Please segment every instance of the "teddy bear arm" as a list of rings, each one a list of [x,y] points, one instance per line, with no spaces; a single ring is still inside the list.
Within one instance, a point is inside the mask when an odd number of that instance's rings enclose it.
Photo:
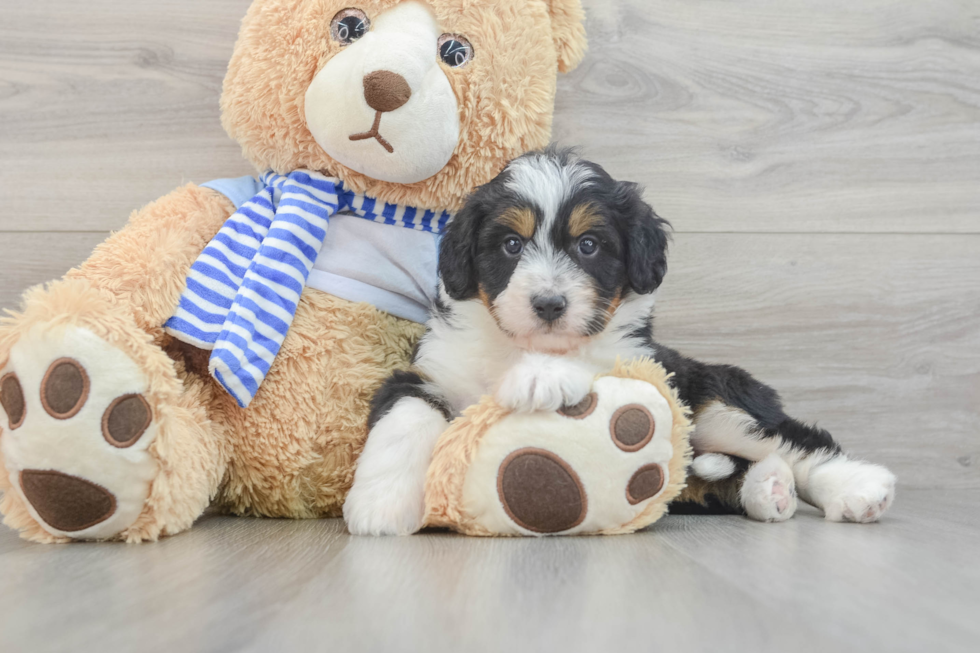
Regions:
[[[188,183],[133,213],[125,227],[100,244],[86,261],[66,275],[66,279],[84,279],[104,294],[108,293],[115,304],[123,306],[130,310],[138,326],[145,330],[157,329],[171,316],[183,290],[189,269],[203,249],[235,209],[231,201],[216,191]]]

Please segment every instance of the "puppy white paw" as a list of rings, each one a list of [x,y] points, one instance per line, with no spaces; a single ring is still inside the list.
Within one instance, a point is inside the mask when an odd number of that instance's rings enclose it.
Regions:
[[[517,412],[552,411],[579,403],[590,391],[594,375],[579,365],[564,359],[547,355],[529,354],[505,374],[496,392],[496,400],[503,406]]]
[[[424,518],[424,490],[426,473],[436,441],[447,425],[445,418],[422,399],[414,397],[402,397],[372,428],[358,462],[353,485],[345,501],[343,512],[349,531],[356,535],[408,535],[421,529]]]
[[[343,508],[343,514],[349,531],[355,535],[409,535],[421,529],[424,516],[424,494],[423,487],[412,487],[396,479],[374,479],[369,482],[357,482],[350,491]]]
[[[776,454],[771,454],[766,458],[752,465],[747,472],[740,493],[743,507],[750,518],[765,522],[777,522],[786,520],[793,516],[798,506],[793,473],[787,463]]]
[[[853,460],[840,456],[815,467],[809,474],[808,493],[817,507],[822,508],[828,521],[846,521],[860,523],[877,522],[894,500],[896,477],[887,469],[879,465]]]

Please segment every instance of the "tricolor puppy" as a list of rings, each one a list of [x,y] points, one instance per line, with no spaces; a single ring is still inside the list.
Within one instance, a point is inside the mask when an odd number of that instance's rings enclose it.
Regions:
[[[653,340],[652,313],[657,289],[665,275],[669,225],[644,202],[637,184],[613,180],[601,167],[563,150],[528,154],[512,161],[498,177],[475,191],[450,226],[440,246],[440,298],[414,359],[414,370],[390,376],[374,399],[369,435],[343,512],[350,531],[359,534],[406,534],[422,526],[424,478],[435,442],[454,416],[491,392],[501,404],[518,411],[553,410],[578,403],[588,392],[594,375],[612,368],[617,358],[653,357],[671,373],[682,400],[694,410],[696,429],[691,441],[697,454],[692,472],[708,481],[725,478],[734,472],[733,456],[751,463],[733,502],[751,517],[765,521],[787,520],[796,509],[796,494],[824,511],[828,520],[876,521],[892,502],[895,477],[883,467],[849,459],[828,433],[786,416],[777,393],[737,367],[706,364],[686,358]]]

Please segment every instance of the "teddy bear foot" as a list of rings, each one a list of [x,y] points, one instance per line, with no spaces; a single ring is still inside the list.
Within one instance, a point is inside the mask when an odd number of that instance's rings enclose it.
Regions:
[[[690,425],[666,383],[662,369],[647,361],[617,370],[618,375],[603,376],[594,382],[591,392],[577,405],[563,407],[554,412],[512,413],[494,403],[483,403],[452,424],[437,446],[426,490],[427,524],[451,527],[472,535],[552,535],[628,533],[648,525],[664,514],[668,502],[681,491],[690,453],[687,440]]]
[[[140,516],[159,466],[148,450],[158,431],[148,396],[148,378],[130,357],[85,328],[36,323],[11,349],[8,360],[0,373],[0,399],[5,415],[0,451],[12,491],[22,502],[29,514],[48,533],[58,539],[108,539],[130,527]]]

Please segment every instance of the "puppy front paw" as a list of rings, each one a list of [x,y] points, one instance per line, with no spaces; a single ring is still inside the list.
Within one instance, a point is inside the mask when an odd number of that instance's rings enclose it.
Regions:
[[[344,504],[343,515],[349,531],[355,535],[409,535],[421,529],[424,517],[424,488],[414,488],[393,478],[386,482],[382,479],[377,479],[367,482],[355,482]]]
[[[576,405],[590,392],[593,376],[589,371],[574,363],[560,358],[540,355],[527,355],[523,361],[509,370],[500,383],[495,396],[496,400],[504,407],[516,412],[553,411],[565,406]]]
[[[443,415],[421,398],[406,396],[398,400],[370,432],[358,462],[353,485],[344,504],[343,513],[350,533],[358,535],[407,535],[422,529],[424,518],[424,495],[426,474],[436,440],[448,425]]]

